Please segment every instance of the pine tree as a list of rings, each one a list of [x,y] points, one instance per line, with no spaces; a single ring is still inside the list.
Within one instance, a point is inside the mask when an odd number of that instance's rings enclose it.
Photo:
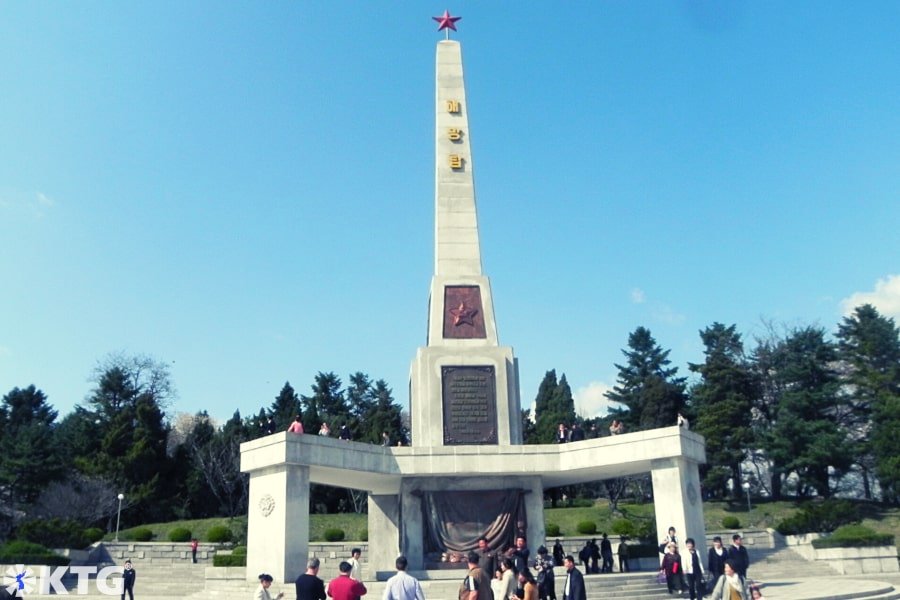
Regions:
[[[273,417],[277,431],[285,431],[300,412],[300,401],[298,396],[293,387],[286,381],[278,395],[269,410],[269,414]]]
[[[689,368],[703,378],[691,391],[691,407],[695,414],[694,429],[706,438],[707,465],[703,470],[705,490],[721,497],[727,493],[727,480],[731,480],[733,494],[740,494],[742,476],[741,465],[753,442],[753,434],[751,426],[753,402],[759,393],[759,386],[744,355],[743,344],[734,324],[727,328],[718,322],[699,332],[705,347],[705,362],[701,364],[691,364]]]
[[[617,417],[625,423],[626,432],[675,425],[678,413],[683,409],[685,402],[685,378],[676,378],[677,368],[668,366],[671,362],[668,358],[670,350],[662,350],[653,338],[649,330],[639,326],[629,337],[628,344],[629,350],[622,350],[627,360],[625,365],[615,364],[619,371],[616,385],[612,391],[606,393],[607,398],[624,406],[617,413]]]
[[[896,432],[900,430],[900,332],[892,319],[884,317],[871,305],[867,304],[858,307],[840,323],[837,335],[840,358],[846,366],[845,382],[850,385],[844,386],[848,410],[843,423],[849,430],[855,446],[854,456],[863,476],[864,494],[867,499],[872,499],[870,475],[877,472],[884,499],[893,502],[900,500],[900,445]]]
[[[342,383],[339,377],[332,372],[327,373],[319,372],[312,387],[313,394],[309,396],[302,396],[301,400],[304,407],[303,420],[305,430],[311,433],[317,433],[322,423],[328,423],[330,428],[336,432],[338,426],[348,420],[349,414],[341,387]]]
[[[574,407],[574,401],[571,390],[564,373],[558,380],[555,369],[546,372],[545,376],[540,385],[535,401],[535,424],[523,430],[525,442],[534,444],[555,443],[557,439],[557,432],[560,422],[568,428],[575,422],[576,417]]]
[[[370,434],[370,424],[366,423],[367,418],[375,408],[376,402],[373,396],[372,383],[369,377],[361,372],[356,372],[349,377],[350,383],[346,390],[347,406],[350,414],[348,425],[350,429],[352,439],[360,441],[379,442],[381,433],[374,440]],[[390,395],[390,389],[387,394]]]
[[[172,517],[174,491],[178,486],[173,459],[167,455],[168,428],[162,406],[174,393],[166,365],[145,357],[128,357],[117,355],[110,358],[96,372],[97,384],[88,399],[89,411],[101,435],[97,454],[77,457],[76,463],[83,472],[90,475],[100,475],[114,482],[129,498],[130,514],[139,514],[145,519],[163,519]]]
[[[826,497],[831,495],[830,471],[839,479],[852,463],[850,439],[847,431],[840,423],[841,402],[839,394],[841,383],[834,368],[837,355],[835,346],[826,340],[824,331],[820,328],[806,327],[794,331],[775,350],[773,364],[782,391],[777,401],[776,418],[765,438],[766,448],[778,470],[772,474],[777,477],[795,473],[799,480],[798,495],[805,496],[815,492]]]
[[[21,502],[33,503],[43,487],[63,474],[53,432],[57,413],[47,401],[45,394],[32,385],[24,389],[15,388],[5,395],[0,406],[0,492],[8,507]]]
[[[544,377],[539,386],[539,390],[535,399],[535,422],[534,433],[530,442],[538,444],[554,442],[558,424],[562,417],[557,413],[555,404],[558,382],[555,369],[546,372]]]
[[[374,383],[372,391],[373,403],[362,424],[360,441],[380,444],[382,440],[382,433],[387,432],[393,446],[405,438],[401,414],[401,408],[394,400],[391,389],[382,378]]]

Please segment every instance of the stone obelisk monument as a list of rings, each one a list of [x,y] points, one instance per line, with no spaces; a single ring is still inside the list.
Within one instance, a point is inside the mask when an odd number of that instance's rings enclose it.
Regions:
[[[703,437],[675,426],[559,445],[522,445],[517,362],[511,348],[499,345],[490,283],[482,270],[467,103],[459,43],[448,39],[437,44],[435,115],[435,265],[431,283],[426,345],[418,349],[410,371],[411,447],[389,447],[283,432],[241,444],[241,470],[250,474],[246,578],[265,571],[280,581],[293,581],[303,570],[309,554],[309,485],[313,483],[363,490],[368,493],[369,577],[391,575],[397,553],[406,554],[411,570],[436,578],[444,569],[427,572],[419,570],[440,567],[474,546],[483,535],[496,550],[513,544],[516,536],[526,535],[532,549],[544,542],[543,489],[646,472],[652,473],[659,540],[670,525],[700,541],[705,538],[698,468],[706,459]],[[439,29],[455,29],[456,18],[445,12]]]
[[[430,292],[427,345],[419,349],[411,367],[410,404],[413,447],[428,447],[449,445],[522,444],[517,364],[511,348],[499,345],[490,282],[482,271],[475,197],[474,170],[460,44],[447,39],[438,43],[436,64],[435,133],[435,260]]]

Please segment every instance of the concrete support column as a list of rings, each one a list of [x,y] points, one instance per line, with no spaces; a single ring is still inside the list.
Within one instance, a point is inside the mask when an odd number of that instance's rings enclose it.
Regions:
[[[276,582],[285,583],[292,582],[304,572],[308,555],[309,523],[309,467],[287,464],[282,464],[252,472],[250,477],[248,519],[247,580],[256,580],[259,573],[270,573]]]
[[[545,545],[545,526],[543,514],[543,486],[540,477],[534,477],[528,486],[530,493],[525,494],[524,499],[525,507],[527,518],[527,544],[531,551],[531,557],[536,559],[538,546]]]
[[[368,577],[373,580],[378,571],[395,572],[395,560],[400,552],[400,497],[395,494],[388,494],[382,495],[368,494],[368,554],[369,570]]]
[[[679,544],[679,550],[683,553],[684,540],[689,537],[694,539],[699,552],[704,556],[705,540],[705,527],[700,487],[698,464],[681,457],[659,459],[651,461],[651,470],[657,531],[657,539],[661,541],[665,538],[669,527],[675,527]]]
[[[400,534],[400,542],[408,561],[409,570],[424,570],[424,528],[421,491],[412,490],[405,480],[401,486],[400,507],[400,517],[401,521]]]

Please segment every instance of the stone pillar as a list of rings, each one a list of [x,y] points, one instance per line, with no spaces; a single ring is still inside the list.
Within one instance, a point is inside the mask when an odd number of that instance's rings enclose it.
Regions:
[[[378,571],[394,572],[395,568],[395,559],[400,553],[400,497],[395,494],[386,494],[382,495],[368,494],[368,559],[369,569],[368,578],[374,580]]]
[[[407,557],[409,570],[424,570],[424,528],[421,491],[411,489],[405,480],[401,485],[400,508],[401,525],[400,530],[400,545]]]
[[[309,525],[309,467],[289,464],[282,464],[251,472],[250,481],[248,515],[247,581],[256,580],[258,574],[265,572],[271,574],[275,581],[281,583],[293,582],[305,570],[308,553]]]
[[[531,551],[531,559],[537,558],[537,548],[542,545],[545,545],[545,535],[546,537],[544,518],[543,487],[542,480],[538,477],[534,477],[525,485],[531,491],[525,495],[524,499],[527,518],[527,543],[528,547]]]
[[[680,457],[652,460],[651,470],[657,531],[657,540],[661,541],[665,538],[669,527],[675,527],[680,549],[683,555],[684,540],[689,537],[694,539],[699,553],[704,556],[705,540],[705,527],[702,502],[700,495],[700,485],[698,463]]]

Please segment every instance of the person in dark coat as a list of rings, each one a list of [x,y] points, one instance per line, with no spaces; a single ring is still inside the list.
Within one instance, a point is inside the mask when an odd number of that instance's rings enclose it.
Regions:
[[[592,541],[586,541],[584,546],[579,552],[578,556],[581,563],[586,573],[590,573],[590,561],[592,550]]]
[[[479,556],[479,567],[491,577],[499,567],[495,553],[490,548],[489,543],[486,537],[481,537],[478,541],[478,547],[475,551]]]
[[[750,562],[747,549],[742,544],[742,537],[738,534],[734,534],[732,546],[728,550],[728,559],[732,561],[735,570],[743,581],[745,581]]]
[[[516,537],[514,550],[511,557],[514,564],[516,574],[517,574],[527,569],[530,555],[530,550],[527,546],[527,540],[522,534]]]
[[[575,565],[575,560],[573,556],[567,555],[564,560],[564,565],[567,572],[565,583],[563,589],[563,600],[586,600],[586,591],[583,576]]]
[[[535,564],[535,568],[537,571],[537,577],[538,593],[540,600],[556,600],[554,573],[554,561],[550,556],[545,546],[538,547],[538,557]]]
[[[130,600],[134,600],[134,595],[133,591],[136,578],[136,573],[130,560],[126,560],[124,564],[123,579],[123,591],[120,599],[125,600],[125,595],[128,594]]]
[[[553,556],[554,562],[556,566],[563,566],[565,554],[564,549],[559,539],[556,539],[553,548]]]
[[[619,573],[630,572],[628,561],[628,547],[624,536],[620,536],[620,540],[617,551],[619,562]]]
[[[606,533],[603,533],[600,545],[600,553],[602,560],[601,573],[613,573],[613,561],[614,563],[612,547],[611,543]]]
[[[670,542],[667,546],[662,563],[662,567],[664,571],[669,594],[680,593],[684,588],[682,581],[682,574],[683,572],[681,556],[678,552],[677,546],[674,542]]]
[[[728,558],[728,554],[727,549],[723,547],[721,536],[715,536],[713,539],[713,545],[709,550],[707,563],[710,580],[714,583],[724,574],[724,568],[725,562]]]
[[[323,580],[318,577],[320,562],[319,558],[310,558],[307,562],[307,570],[296,579],[295,584],[296,600],[326,600],[326,592]]]

